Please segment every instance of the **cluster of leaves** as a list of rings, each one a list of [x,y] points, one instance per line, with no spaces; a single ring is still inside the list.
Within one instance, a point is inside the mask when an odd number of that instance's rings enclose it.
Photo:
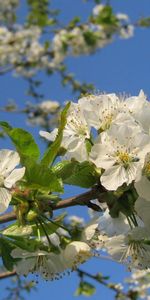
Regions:
[[[29,9],[29,13],[27,17],[27,21],[29,25],[36,25],[43,28],[43,27],[55,24],[56,20],[54,18],[50,18],[50,15],[56,15],[58,14],[58,10],[50,10],[49,5],[49,1],[47,0],[43,0],[39,2],[38,0],[27,0],[27,2]]]

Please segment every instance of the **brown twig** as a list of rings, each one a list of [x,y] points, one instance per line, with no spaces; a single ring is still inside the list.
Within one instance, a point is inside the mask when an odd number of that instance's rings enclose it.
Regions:
[[[55,204],[54,203],[50,203],[52,210],[56,210],[73,206],[80,205],[85,205],[92,208],[92,207],[96,210],[101,210],[99,206],[95,205],[94,204],[94,208],[93,205],[90,201],[94,199],[99,199],[100,202],[101,198],[101,194],[99,193],[104,192],[99,189],[101,188],[96,186],[89,191],[85,193],[72,197],[62,200],[59,202]],[[16,219],[16,215],[14,211],[7,214],[0,216],[0,224],[15,220]]]
[[[17,275],[16,272],[17,271],[11,271],[13,272],[8,271],[4,271],[6,272],[0,272],[0,280],[3,279]]]
[[[68,198],[64,200],[62,200],[56,204],[54,204],[52,205],[52,209],[55,210],[63,208],[65,208],[78,205],[84,205],[89,206],[90,201],[94,199],[96,199],[100,197],[100,188],[96,186],[97,187],[95,187],[89,191],[82,194],[80,194],[76,196]]]

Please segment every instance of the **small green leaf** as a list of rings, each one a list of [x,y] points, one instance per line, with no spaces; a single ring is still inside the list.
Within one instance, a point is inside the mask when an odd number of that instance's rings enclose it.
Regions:
[[[42,164],[47,165],[52,165],[59,151],[61,144],[63,136],[63,131],[66,124],[68,110],[70,106],[70,103],[68,103],[63,110],[61,114],[61,118],[60,125],[58,130],[58,134],[55,140],[46,151],[41,162]]]
[[[0,122],[0,125],[3,129],[5,133],[9,136],[16,148],[20,156],[21,160],[21,161],[25,166],[26,164],[26,160],[29,158],[33,159],[31,160],[36,160],[39,158],[40,154],[39,148],[38,147],[34,140],[32,135],[26,131],[20,128],[12,128],[8,123],[4,122]]]
[[[6,122],[1,121],[0,124],[0,125],[4,131],[5,133],[9,133],[11,131],[12,127]]]
[[[95,46],[97,42],[97,38],[94,32],[93,32],[89,30],[89,31],[84,32],[83,35],[84,38],[86,43],[87,43],[88,46],[93,46],[94,47]]]
[[[19,247],[20,248],[27,251],[32,252],[36,251],[42,244],[41,242],[36,240],[23,237],[17,236],[11,236],[7,235],[7,237],[11,238],[10,242],[13,246],[13,248]]]
[[[96,16],[95,20],[94,20],[96,24],[100,24],[100,25],[108,27],[109,26],[111,26],[113,29],[113,26],[117,26],[118,24],[118,20],[114,13],[113,12],[112,7],[109,5],[105,5],[98,15],[99,16]],[[110,29],[112,30],[111,27]]]
[[[33,138],[31,134],[24,130],[19,128],[15,128],[10,131],[9,135],[15,145],[18,152],[23,161],[28,157],[32,158],[32,159],[36,160],[39,158],[40,154],[39,149]]]
[[[146,17],[144,18],[143,18],[138,21],[138,25],[142,27],[150,27],[150,17]]]
[[[11,252],[14,248],[13,244],[8,240],[4,238],[0,238],[0,246],[2,259],[3,263],[6,268],[7,269],[11,271],[13,270],[14,259],[12,258],[11,253]]]
[[[30,160],[27,164],[26,174],[26,178],[27,182],[26,185],[31,188],[33,189],[37,189],[42,191],[57,192],[63,192],[63,188],[61,179],[57,177],[53,171],[46,166],[41,164],[39,164]]]
[[[79,296],[81,295],[86,296],[88,297],[93,295],[96,291],[96,290],[95,286],[90,283],[89,283],[85,281],[81,281],[78,288],[77,289],[75,293],[75,296]]]
[[[67,184],[72,185],[81,186],[79,187],[87,188],[91,187],[99,181],[99,175],[96,171],[95,166],[91,163],[87,161],[81,163],[74,161],[70,162],[68,161],[64,161],[55,165],[53,168],[54,173],[59,177],[62,178],[62,181]]]

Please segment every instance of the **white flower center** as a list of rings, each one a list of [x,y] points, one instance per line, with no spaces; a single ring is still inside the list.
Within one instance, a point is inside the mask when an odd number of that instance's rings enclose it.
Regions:
[[[109,129],[110,126],[112,122],[114,115],[111,113],[106,114],[103,118],[103,121],[101,127],[100,128],[101,130],[105,130]]]
[[[128,152],[118,151],[117,150],[116,155],[119,160],[119,162],[124,163],[122,164],[126,167],[131,163],[132,159],[132,158],[129,154]]]
[[[131,163],[134,162],[138,162],[139,160],[139,159],[136,155],[132,155],[134,154],[132,153],[129,154],[126,150],[122,151],[124,150],[117,150],[115,154],[117,158],[117,164],[121,164],[126,168],[128,168]]]
[[[68,120],[68,125],[70,125],[74,131],[75,131],[78,136],[81,136],[86,138],[86,137],[88,138],[89,137],[88,132],[88,126],[87,128],[86,124],[83,123],[82,120],[81,121],[78,117],[78,114],[76,119],[73,115],[72,118]]]

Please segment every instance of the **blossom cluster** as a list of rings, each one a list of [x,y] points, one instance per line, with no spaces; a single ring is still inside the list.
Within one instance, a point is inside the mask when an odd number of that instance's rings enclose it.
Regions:
[[[54,57],[53,61],[55,64],[63,61],[66,55],[72,55],[77,56],[83,54],[89,54],[95,52],[97,49],[102,48],[111,42],[114,34],[118,34],[121,38],[129,38],[133,36],[134,28],[130,23],[129,25],[129,19],[127,15],[119,13],[115,15],[111,15],[114,17],[114,24],[106,24],[99,20],[101,16],[105,13],[106,6],[101,4],[94,7],[92,16],[89,23],[77,26],[74,28],[68,28],[60,30],[54,37],[52,42],[52,46],[54,53]]]
[[[149,219],[150,203],[150,107],[150,103],[142,90],[138,96],[131,97],[119,96],[115,94],[110,94],[90,95],[79,99],[78,103],[71,103],[67,117],[67,122],[63,133],[62,146],[65,150],[65,158],[73,161],[75,160],[79,162],[88,161],[93,164],[100,175],[100,184],[103,188],[105,192],[105,200],[107,208],[99,219],[95,221],[97,225],[96,233],[97,239],[91,241],[96,249],[107,251],[110,257],[119,262],[123,262],[131,268],[145,269],[150,267],[150,223]],[[41,131],[40,135],[50,140],[54,140],[57,135],[58,130],[56,129],[50,133]]]
[[[98,49],[103,47],[109,43],[112,42],[113,36],[118,35],[124,38],[132,37],[134,28],[129,22],[128,16],[123,14],[118,14],[114,15],[109,6],[99,5],[94,7],[92,15],[88,22],[71,27],[67,26],[66,28],[60,29],[54,34],[51,41],[46,36],[46,42],[42,42],[43,31],[39,27],[34,25],[30,26],[17,24],[9,26],[0,25],[0,66],[2,71],[4,72],[10,69],[14,69],[16,73],[26,77],[32,77],[38,70],[43,69],[50,70],[52,71],[59,68],[66,57],[66,56],[71,55],[75,56],[83,54],[89,54],[94,52]],[[9,0],[7,4],[3,2],[0,9],[0,21],[2,18],[5,14],[4,12],[7,8],[7,12],[12,11],[12,7],[16,7],[18,1],[13,0]],[[110,24],[103,23],[103,16],[108,8],[109,11]]]
[[[133,270],[133,271],[130,278],[127,278],[126,280],[128,283],[130,287],[129,291],[130,290],[136,292],[141,299],[149,300],[150,298],[149,294],[150,282],[150,271],[149,269],[147,270]]]
[[[43,45],[38,41],[41,35],[41,31],[39,27],[35,26],[29,27],[31,28],[26,28],[20,25],[16,26],[14,30],[10,30],[6,27],[2,26],[0,28],[0,59],[1,63],[0,64],[4,69],[13,66],[16,72],[25,76],[31,76],[40,68],[47,63],[47,56],[45,61],[45,50]],[[32,69],[32,64],[34,66]]]

